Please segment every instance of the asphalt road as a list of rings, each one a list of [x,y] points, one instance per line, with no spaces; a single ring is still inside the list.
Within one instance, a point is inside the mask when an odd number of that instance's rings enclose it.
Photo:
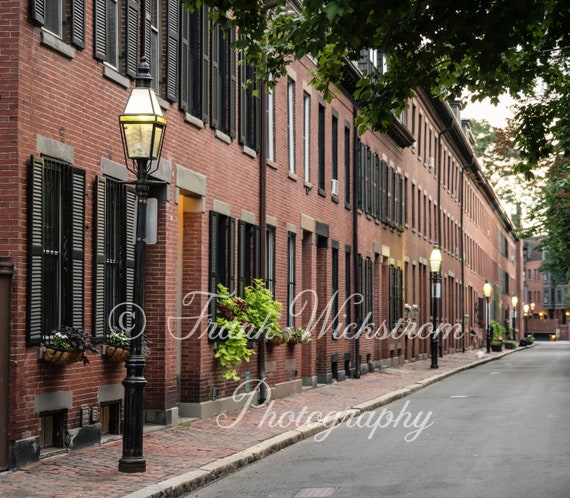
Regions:
[[[377,410],[363,415],[318,436],[283,450],[187,496],[204,498],[209,497],[367,497],[470,498],[475,497],[570,498],[570,342],[541,343],[534,347],[455,375]]]

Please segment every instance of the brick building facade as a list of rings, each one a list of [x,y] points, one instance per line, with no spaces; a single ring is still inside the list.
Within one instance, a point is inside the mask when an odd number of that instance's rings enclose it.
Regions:
[[[157,94],[168,124],[162,158],[149,195],[157,201],[156,242],[147,248],[145,315],[151,353],[146,362],[146,420],[152,423],[175,424],[179,415],[203,417],[228,408],[237,383],[225,380],[213,356],[215,344],[206,337],[210,307],[207,294],[221,281],[239,290],[257,276],[263,277],[284,307],[283,326],[309,327],[314,337],[310,344],[271,346],[238,369],[242,379],[258,379],[263,372],[276,395],[286,395],[307,387],[364,374],[370,370],[429,358],[429,339],[399,334],[378,337],[404,319],[413,318],[419,327],[431,321],[429,254],[437,241],[443,250],[441,320],[482,334],[481,297],[486,278],[494,285],[493,316],[506,312],[512,294],[520,294],[521,248],[510,223],[481,172],[460,119],[460,110],[419,91],[407,110],[385,134],[356,132],[356,106],[349,93],[359,75],[358,64],[347,63],[346,80],[328,103],[309,85],[312,60],[295,61],[263,103],[243,84],[248,73],[219,27],[210,31],[204,10],[183,12],[179,0],[94,0],[4,0],[0,6],[1,130],[0,313],[0,405],[10,407],[0,422],[0,469],[17,467],[59,447],[81,448],[121,430],[124,367],[95,354],[88,365],[51,366],[38,357],[39,348],[56,325],[74,325],[105,341],[109,315],[116,305],[129,301],[132,291],[133,196],[123,158],[118,116],[123,111],[142,50],[150,59]],[[441,338],[440,354],[453,353],[473,346],[469,334]],[[268,127],[263,141],[261,109]],[[406,311],[405,304],[417,305],[417,314]],[[353,332],[366,325],[366,331],[356,339]]]

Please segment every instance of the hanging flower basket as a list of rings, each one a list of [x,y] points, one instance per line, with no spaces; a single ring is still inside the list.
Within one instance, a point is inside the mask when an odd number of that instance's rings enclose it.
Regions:
[[[279,345],[284,343],[285,342],[286,342],[283,337],[279,336],[273,336],[267,340],[268,343],[272,345]]]
[[[130,354],[130,350],[126,348],[119,347],[117,346],[107,345],[104,351],[104,356],[109,362],[114,363],[122,363],[126,361]]]
[[[90,362],[85,352],[98,353],[97,340],[86,334],[84,330],[70,326],[60,325],[45,337],[45,344],[40,345],[39,358],[48,363],[60,366],[82,361],[85,366]]]
[[[59,349],[51,347],[46,347],[43,356],[43,361],[55,365],[59,366],[63,366],[78,362],[83,361],[83,357],[84,353],[82,351],[68,350]]]

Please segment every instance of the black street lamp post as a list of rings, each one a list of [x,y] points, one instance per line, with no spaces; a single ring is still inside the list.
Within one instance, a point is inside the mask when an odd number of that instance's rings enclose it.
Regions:
[[[517,340],[516,331],[516,324],[517,312],[518,298],[515,294],[511,297],[512,311],[512,338],[513,340]]]
[[[523,306],[524,316],[525,328],[524,335],[525,339],[528,335],[528,320],[529,310],[530,308],[528,304],[524,304]]]
[[[431,359],[431,364],[430,368],[434,369],[438,369],[438,333],[437,329],[438,313],[438,300],[441,296],[441,290],[440,275],[442,260],[442,253],[437,243],[435,243],[429,259],[432,279],[432,328],[430,345]]]
[[[126,361],[126,377],[123,382],[125,390],[124,405],[123,453],[118,466],[119,472],[134,473],[146,471],[146,461],[143,456],[144,398],[144,389],[147,382],[144,376],[145,359],[142,355],[143,334],[146,322],[144,311],[144,290],[146,263],[145,259],[146,245],[146,220],[149,185],[149,176],[158,169],[166,125],[166,120],[163,115],[154,92],[150,85],[152,79],[148,62],[143,55],[135,79],[135,86],[131,93],[124,112],[119,118],[127,168],[136,175],[137,210],[133,304],[133,325],[131,334],[130,355]]]
[[[491,353],[491,335],[490,314],[490,306],[489,299],[491,295],[492,291],[492,287],[488,280],[486,280],[483,289],[483,293],[486,299],[486,349],[487,353]]]

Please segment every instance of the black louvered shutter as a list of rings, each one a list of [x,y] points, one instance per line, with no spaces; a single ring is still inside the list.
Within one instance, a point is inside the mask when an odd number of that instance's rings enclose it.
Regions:
[[[266,98],[266,95],[261,95],[261,91],[258,95],[254,96],[254,100],[255,112],[254,116],[255,138],[255,150],[260,153],[261,147],[261,143],[263,131],[261,127],[262,123],[261,114],[261,98]]]
[[[211,38],[212,42],[210,47],[211,51],[211,84],[210,101],[211,105],[210,112],[210,120],[212,127],[218,129],[221,117],[220,112],[220,94],[221,90],[220,86],[220,69],[219,64],[221,28],[217,25],[212,31]]]
[[[236,126],[237,88],[237,53],[234,47],[235,46],[236,32],[233,28],[229,33],[229,42],[227,47],[229,58],[229,68],[228,66],[229,74],[229,108],[228,112],[229,126],[229,134],[231,138],[236,138],[237,134]]]
[[[76,168],[72,168],[72,192],[71,203],[72,217],[71,238],[72,248],[71,255],[72,259],[71,264],[72,273],[71,284],[71,292],[72,326],[79,328],[84,328],[84,269],[85,223],[85,171]]]
[[[177,93],[178,91],[178,48],[180,25],[180,21],[179,0],[168,0],[167,7],[167,59],[166,82],[166,98],[172,102],[176,101],[178,97]]]
[[[32,19],[43,25],[45,22],[45,0],[31,0],[31,15]]]
[[[244,290],[246,285],[248,284],[245,279],[246,267],[247,245],[247,224],[243,220],[238,220],[238,225],[238,295],[243,297],[245,292]]]
[[[218,224],[219,214],[214,211],[210,211],[209,222],[209,289],[210,294],[214,297],[217,293],[217,285],[219,281],[218,272]],[[210,316],[212,321],[215,321],[216,315],[216,299],[210,299]]]
[[[27,288],[28,292],[27,309],[27,341],[29,345],[41,343],[42,335],[42,292],[43,270],[43,201],[42,192],[44,168],[43,160],[38,157],[32,157],[28,190],[28,277]]]
[[[128,75],[133,77],[137,74],[138,60],[138,55],[139,51],[138,47],[139,37],[139,4],[137,0],[128,0],[127,8],[126,31],[126,71]]]
[[[106,17],[106,0],[95,0],[94,9],[94,58],[101,60],[107,60],[107,40]]]
[[[69,326],[73,326],[74,311],[73,306],[73,250],[74,194],[74,177],[71,168],[67,165],[61,165],[61,189],[62,201],[60,214],[61,224],[60,268],[61,296],[59,305],[60,309],[60,319],[61,325]]]
[[[227,242],[228,252],[227,256],[228,264],[227,266],[228,270],[228,281],[229,287],[233,292],[235,289],[235,229],[235,219],[230,217],[228,218],[227,233]]]
[[[104,337],[106,323],[105,310],[105,260],[106,262],[105,245],[106,207],[106,182],[104,178],[97,177],[95,184],[94,242],[95,262],[93,280],[94,284],[93,295],[93,334],[97,337]]]
[[[253,268],[254,273],[253,278],[261,278],[261,257],[260,228],[259,226],[255,226],[254,229],[254,270]],[[271,258],[270,253],[265,257]],[[264,276],[267,278],[267,275]]]
[[[181,19],[180,42],[180,86],[179,105],[181,110],[188,112],[189,110],[189,90],[191,83],[189,69],[191,63],[192,51],[197,49],[190,46],[191,14],[187,9],[182,9]],[[170,86],[170,81],[167,85]]]
[[[248,93],[246,84],[247,80],[247,65],[242,55],[241,63],[239,66],[239,82],[240,88],[239,111],[239,141],[243,144],[247,144],[247,135],[248,113],[249,109],[248,100]]]
[[[202,119],[206,124],[209,120],[210,112],[210,100],[209,96],[210,92],[210,52],[211,48],[210,41],[210,35],[208,11],[208,7],[204,6],[202,8],[202,30],[201,34],[202,50],[202,83],[201,90],[202,94],[201,99]]]
[[[152,17],[151,8],[152,10],[151,0],[140,0],[143,4],[144,10],[143,8],[144,30],[144,38],[143,42],[144,46],[144,53],[152,69],[156,61],[152,60],[151,42],[152,34],[151,32],[152,28]]]
[[[72,0],[71,21],[71,42],[79,48],[83,49],[85,46],[85,25],[86,9],[85,0]]]
[[[126,188],[126,193],[125,238],[124,242],[125,250],[126,294],[125,299],[127,303],[132,303],[134,298],[135,264],[135,244],[136,238],[135,215],[137,207],[136,191],[132,188]],[[128,325],[131,325],[129,320]]]

